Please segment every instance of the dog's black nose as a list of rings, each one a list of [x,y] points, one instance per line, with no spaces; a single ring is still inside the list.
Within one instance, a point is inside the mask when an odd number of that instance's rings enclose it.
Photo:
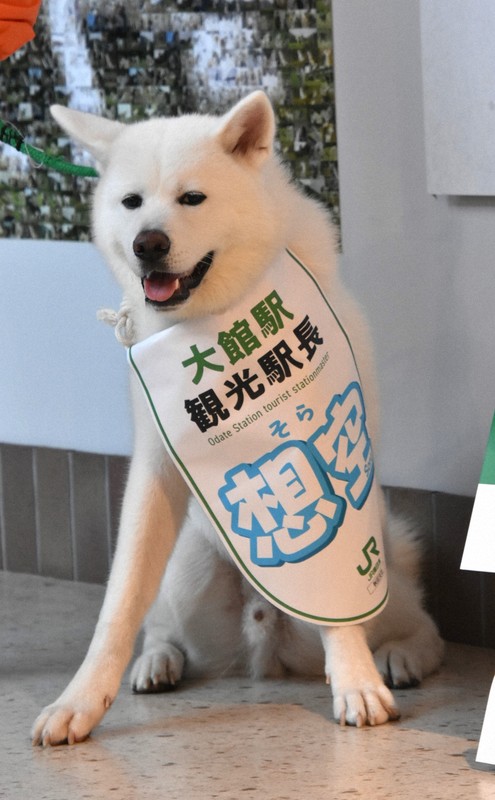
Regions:
[[[169,237],[161,231],[152,229],[153,230],[145,230],[139,233],[134,240],[133,245],[133,250],[136,257],[143,261],[150,262],[155,262],[166,256],[170,249],[171,243]]]

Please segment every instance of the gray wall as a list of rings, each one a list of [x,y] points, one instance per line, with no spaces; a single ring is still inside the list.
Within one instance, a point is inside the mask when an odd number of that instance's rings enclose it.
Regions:
[[[334,0],[337,105],[344,269],[347,279],[367,310],[375,336],[384,418],[380,464],[383,480],[389,485],[474,495],[495,400],[495,372],[493,368],[495,276],[495,200],[434,197],[427,195],[424,143],[419,12],[419,0]],[[100,305],[118,305],[118,294],[91,245],[5,240],[0,241],[0,442],[120,455],[129,454],[131,445],[125,355],[111,333],[93,315]]]

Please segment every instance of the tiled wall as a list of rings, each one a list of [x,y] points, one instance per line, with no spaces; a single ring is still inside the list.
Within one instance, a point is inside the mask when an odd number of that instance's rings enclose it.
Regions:
[[[99,583],[106,582],[117,529],[122,495],[128,466],[125,458],[51,449],[26,447],[2,444],[0,450],[0,569]]]
[[[0,569],[99,583],[106,581],[113,549],[128,463],[126,458],[4,444],[0,448]],[[461,571],[459,567],[473,503],[471,498],[415,490],[388,488],[387,495],[391,508],[405,513],[415,521],[422,533],[425,544],[424,573],[428,605],[446,640],[495,647],[495,575]]]
[[[442,635],[446,640],[490,647],[495,647],[495,574],[473,572],[461,570],[460,566],[473,505],[473,498],[441,493],[406,489],[390,488],[386,490],[389,504],[393,510],[404,514],[414,521],[421,532],[424,545],[424,558],[423,573],[428,608],[439,625]]]

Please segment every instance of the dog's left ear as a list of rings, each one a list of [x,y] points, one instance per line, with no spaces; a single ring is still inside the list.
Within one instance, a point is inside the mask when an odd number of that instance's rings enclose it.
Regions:
[[[257,90],[234,106],[224,117],[224,123],[220,130],[219,139],[224,150],[228,153],[247,160],[254,166],[260,166],[272,152],[275,132],[275,118],[271,104],[264,92]]]

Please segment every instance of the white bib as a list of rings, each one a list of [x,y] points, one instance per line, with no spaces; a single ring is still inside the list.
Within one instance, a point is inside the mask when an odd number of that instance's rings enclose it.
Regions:
[[[387,599],[387,582],[372,452],[358,372],[348,337],[311,273],[291,253],[283,251],[239,304],[225,313],[180,323],[130,348],[129,359],[140,380],[166,448],[216,528],[227,549],[244,575],[269,601],[291,615],[317,624],[354,624],[381,612]]]

